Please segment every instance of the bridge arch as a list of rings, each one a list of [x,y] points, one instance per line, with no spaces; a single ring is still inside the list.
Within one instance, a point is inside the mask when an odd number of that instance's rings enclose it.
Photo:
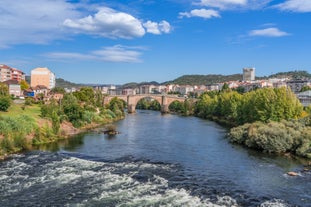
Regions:
[[[172,102],[177,100],[178,101],[183,102],[187,99],[183,97],[172,96],[160,94],[161,95],[151,94],[138,94],[136,95],[127,95],[129,96],[124,95],[110,96],[106,96],[104,99],[104,104],[108,104],[111,100],[112,98],[116,97],[126,101],[126,102],[128,106],[128,113],[135,113],[136,111],[136,106],[139,100],[143,99],[144,98],[151,98],[156,100],[160,103],[161,107],[161,112],[164,113],[168,113],[169,111],[169,106]]]

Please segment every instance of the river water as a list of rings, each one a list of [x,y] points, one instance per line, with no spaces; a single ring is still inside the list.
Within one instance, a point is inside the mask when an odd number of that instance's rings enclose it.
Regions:
[[[174,115],[162,115],[158,112],[146,111],[139,111],[135,114],[129,115],[123,120],[116,123],[118,131],[122,133],[115,136],[104,135],[101,131],[91,132],[54,144],[42,146],[40,150],[33,151],[13,156],[7,160],[0,162],[0,206],[172,206],[259,206],[263,207],[272,206],[311,206],[311,173],[302,171],[302,162],[289,158],[263,154],[234,145],[230,144],[225,137],[227,130],[212,122],[192,117],[182,117]],[[285,173],[289,171],[301,171],[297,177],[290,177]]]

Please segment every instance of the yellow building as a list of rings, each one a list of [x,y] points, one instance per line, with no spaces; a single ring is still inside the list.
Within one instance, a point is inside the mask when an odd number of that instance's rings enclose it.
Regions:
[[[39,85],[41,85],[45,86],[49,89],[51,89],[55,87],[55,77],[54,73],[53,73],[47,68],[36,68],[31,71],[31,87],[35,87]]]

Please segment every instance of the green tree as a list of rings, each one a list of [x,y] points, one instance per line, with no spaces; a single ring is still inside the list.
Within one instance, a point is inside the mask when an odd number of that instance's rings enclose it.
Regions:
[[[52,93],[56,93],[65,94],[66,92],[64,88],[60,87],[54,87],[51,91]]]
[[[116,97],[114,97],[110,102],[108,105],[108,109],[109,109],[119,117],[124,116],[125,114],[124,110],[125,108],[124,102],[120,99],[119,99]]]
[[[21,89],[22,91],[25,90],[29,89],[29,85],[25,80],[21,80],[20,83]]]
[[[52,127],[54,134],[58,134],[60,127],[60,118],[56,112],[57,111],[53,111],[51,117],[52,123]]]
[[[93,88],[89,87],[83,87],[81,88],[80,89],[80,90],[73,93],[76,98],[81,102],[89,103],[90,104],[94,104],[95,102],[95,94]]]
[[[83,113],[83,110],[81,106],[79,105],[78,100],[73,94],[65,94],[62,102],[62,106],[64,114],[67,116],[69,121],[73,123],[73,125],[77,127],[81,126],[81,121]]]
[[[0,96],[9,96],[9,89],[7,85],[2,83],[0,83]]]

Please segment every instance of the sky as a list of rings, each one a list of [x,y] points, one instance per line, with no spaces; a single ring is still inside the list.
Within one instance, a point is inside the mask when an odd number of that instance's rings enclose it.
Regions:
[[[213,74],[221,74],[225,75],[241,73],[244,67],[256,67],[256,75],[261,76],[294,70],[305,70],[311,73],[311,0],[129,0],[0,0],[0,64],[5,64],[23,71],[29,75],[31,70],[38,67],[48,67],[57,77],[77,83],[118,84],[133,82],[155,81],[160,82],[171,80],[183,75],[198,74],[202,75]]]

